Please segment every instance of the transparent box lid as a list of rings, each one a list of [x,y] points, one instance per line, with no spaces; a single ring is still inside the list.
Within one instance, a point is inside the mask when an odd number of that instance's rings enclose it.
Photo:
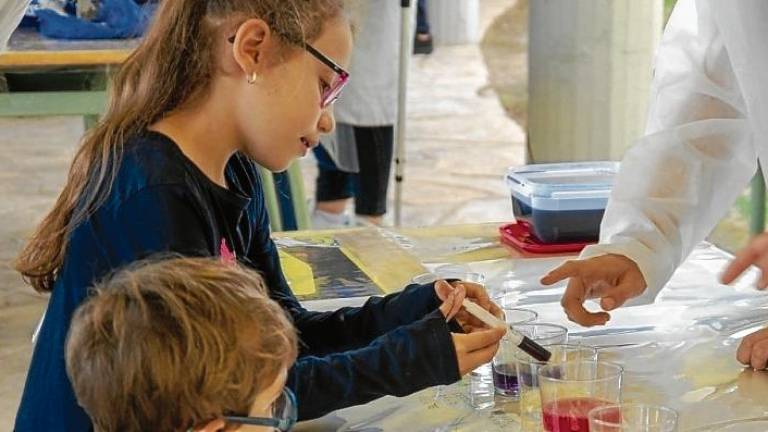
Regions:
[[[533,207],[564,208],[571,207],[562,202],[558,205],[553,201],[582,200],[581,205],[575,205],[579,208],[591,208],[604,206],[610,194],[620,163],[611,161],[602,161],[598,162],[582,162],[529,165],[507,169],[506,182],[515,196]]]

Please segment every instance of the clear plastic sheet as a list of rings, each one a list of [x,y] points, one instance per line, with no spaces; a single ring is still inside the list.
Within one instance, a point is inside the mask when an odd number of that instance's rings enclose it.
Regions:
[[[540,316],[539,321],[559,323],[569,327],[571,342],[598,346],[602,358],[622,364],[625,368],[623,399],[629,402],[642,402],[669,405],[680,412],[680,430],[719,430],[708,425],[728,421],[723,430],[768,430],[759,419],[768,417],[768,373],[744,369],[735,359],[735,351],[743,336],[768,324],[768,295],[753,289],[757,271],[753,270],[731,287],[720,284],[717,277],[732,256],[705,242],[695,249],[687,261],[680,267],[654,304],[617,310],[606,327],[584,328],[568,322],[558,303],[566,284],[549,287],[540,286],[538,278],[566,258],[497,258],[467,263],[472,270],[485,273],[488,289],[501,301],[536,310]],[[299,431],[520,431],[517,403],[506,403],[498,397],[495,408],[477,412],[468,405],[468,383],[466,379],[437,392],[433,388],[404,398],[386,397],[363,406],[341,410],[320,419],[300,425]],[[398,243],[411,245],[408,249],[430,268],[446,260],[451,251],[465,253],[480,245],[487,250],[488,245],[476,231],[467,237],[463,248],[459,232],[444,229],[437,233],[410,238],[419,230],[399,234]],[[322,304],[324,309],[350,304],[349,300],[340,299]],[[447,235],[449,242],[441,246],[440,235]],[[484,230],[490,242],[492,231]],[[427,239],[435,244],[426,247]],[[313,301],[306,304],[313,309]]]

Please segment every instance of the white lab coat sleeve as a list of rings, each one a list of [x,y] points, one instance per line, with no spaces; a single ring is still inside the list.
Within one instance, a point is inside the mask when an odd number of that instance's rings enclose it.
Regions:
[[[729,57],[729,53],[708,0],[680,0],[677,5],[666,28],[657,54],[646,134],[628,152],[623,161],[602,223],[599,244],[584,249],[582,258],[612,253],[625,255],[637,263],[648,285],[646,293],[627,304],[636,305],[652,302],[678,266],[726,213],[757,170],[757,156],[750,131],[744,100]]]

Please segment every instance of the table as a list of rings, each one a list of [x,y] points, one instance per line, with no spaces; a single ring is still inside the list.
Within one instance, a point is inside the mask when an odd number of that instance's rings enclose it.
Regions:
[[[10,39],[7,52],[0,52],[0,73],[38,73],[67,71],[73,74],[99,74],[104,77],[91,88],[79,91],[57,90],[45,91],[0,93],[0,116],[81,115],[86,119],[86,126],[92,125],[106,107],[106,80],[111,68],[122,63],[139,43],[139,39],[117,40],[73,41],[48,39],[31,29],[17,29]]]
[[[654,305],[620,309],[613,313],[612,321],[605,327],[585,329],[568,322],[558,302],[566,284],[544,287],[537,282],[540,276],[563,261],[566,257],[537,257],[519,254],[511,257],[498,243],[494,224],[402,230],[366,230],[275,235],[282,250],[323,238],[322,247],[345,247],[361,263],[371,262],[371,256],[392,255],[394,261],[364,270],[373,281],[383,272],[395,271],[395,279],[447,262],[462,262],[487,275],[487,287],[491,293],[517,305],[536,310],[542,322],[561,323],[569,328],[571,341],[599,346],[602,358],[622,364],[626,368],[623,400],[669,405],[681,412],[680,430],[684,431],[723,421],[742,419],[768,418],[768,373],[745,370],[735,359],[735,351],[741,337],[765,325],[768,320],[768,296],[752,288],[758,272],[752,270],[732,287],[718,284],[717,276],[732,256],[710,244],[702,243],[679,269]],[[475,411],[468,406],[466,379],[441,391],[438,397],[434,388],[404,398],[386,397],[363,406],[344,409],[317,420],[300,424],[297,431],[432,431],[436,430],[489,431],[519,431],[519,419],[516,404],[499,402],[493,410]],[[304,302],[309,309],[330,310],[341,306],[361,304],[365,298],[326,298]],[[321,280],[316,290],[326,290]],[[764,423],[755,430],[768,430]],[[740,431],[753,430],[736,427]]]
[[[0,68],[42,68],[79,66],[84,67],[115,65],[122,63],[139,43],[139,39],[67,40],[45,38],[36,31],[29,28],[19,28],[13,34],[8,43],[8,50],[0,53]]]

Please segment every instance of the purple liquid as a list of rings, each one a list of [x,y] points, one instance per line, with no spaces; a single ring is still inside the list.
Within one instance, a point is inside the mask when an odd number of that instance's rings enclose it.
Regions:
[[[493,379],[495,388],[498,394],[516,397],[519,395],[519,385],[515,367],[515,364],[502,364],[498,365],[493,365]]]

